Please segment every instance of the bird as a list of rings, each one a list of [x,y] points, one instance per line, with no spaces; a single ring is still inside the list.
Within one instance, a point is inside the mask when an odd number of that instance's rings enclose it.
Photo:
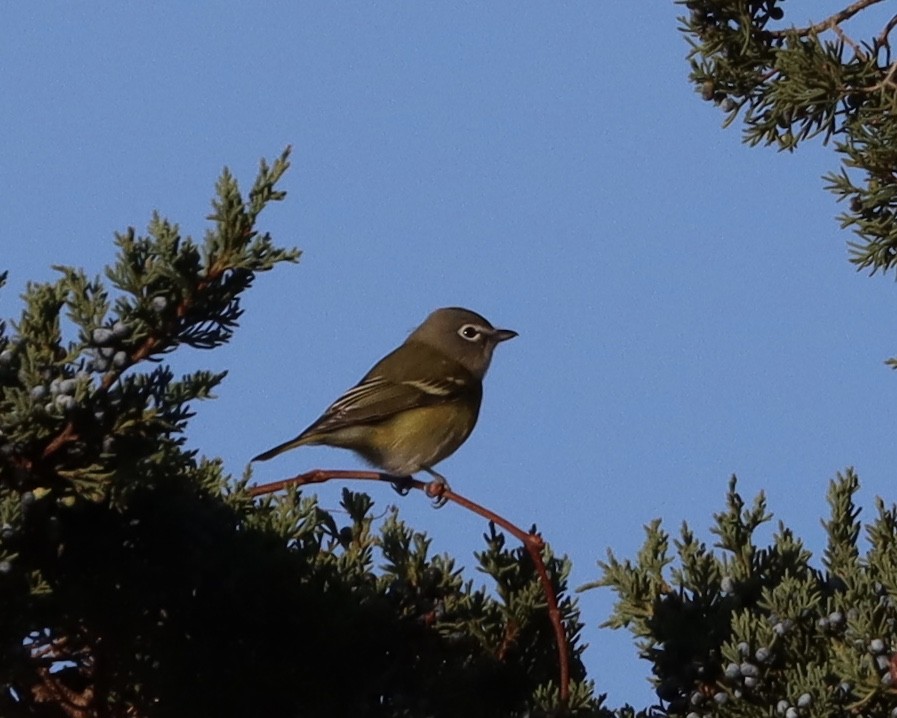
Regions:
[[[513,330],[496,328],[479,313],[459,307],[447,307],[434,310],[401,345],[374,365],[357,384],[344,393],[325,410],[321,416],[297,436],[255,456],[252,461],[266,461],[288,450],[305,445],[324,445],[352,450],[368,463],[393,477],[405,478],[423,470],[446,489],[448,481],[432,467],[452,454],[466,441],[476,425],[482,398],[482,383],[497,345],[519,335]]]

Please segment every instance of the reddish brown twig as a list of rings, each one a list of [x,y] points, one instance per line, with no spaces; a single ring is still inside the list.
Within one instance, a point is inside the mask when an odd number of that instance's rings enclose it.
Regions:
[[[836,26],[852,17],[867,7],[881,2],[883,0],[858,0],[847,7],[825,19],[812,25],[806,27],[775,31],[771,33],[774,37],[783,37],[788,34],[793,33],[799,36],[805,36],[816,33],[820,33],[828,29],[832,29]]]
[[[70,718],[94,718],[98,715],[93,688],[89,685],[79,692],[68,687],[47,668],[41,668],[37,670],[38,682],[31,689],[33,699],[35,703],[52,703],[60,709],[62,713]]]
[[[289,487],[325,482],[332,479],[343,479],[384,481],[395,484],[399,480],[402,486],[422,490],[431,498],[455,503],[493,522],[521,541],[532,559],[545,595],[550,621],[553,627],[557,644],[559,671],[559,694],[562,704],[566,705],[569,694],[569,666],[567,641],[556,596],[542,556],[542,549],[546,546],[540,535],[525,531],[492,511],[451,490],[444,484],[436,481],[424,482],[412,478],[396,477],[372,471],[328,470],[317,469],[287,479],[254,486],[248,489],[249,494],[254,497],[273,493]]]
[[[876,47],[886,47],[890,49],[889,35],[897,25],[897,15],[894,15],[885,26],[882,31],[877,37],[875,41]]]
[[[51,456],[58,451],[65,445],[74,441],[78,438],[73,422],[70,420],[65,425],[63,429],[45,448],[43,452],[43,458],[45,459]]]

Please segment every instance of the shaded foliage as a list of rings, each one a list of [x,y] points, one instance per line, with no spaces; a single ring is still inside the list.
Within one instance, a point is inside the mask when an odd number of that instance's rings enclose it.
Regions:
[[[607,626],[629,629],[637,639],[640,655],[652,663],[656,690],[664,715],[721,716],[886,716],[897,707],[897,510],[877,500],[877,515],[866,527],[867,551],[860,551],[861,528],[854,496],[860,485],[855,474],[851,470],[833,480],[829,488],[830,518],[824,523],[829,537],[821,567],[811,566],[811,555],[789,529],[780,524],[770,545],[761,547],[754,542],[754,532],[771,518],[762,493],[748,509],[731,479],[726,510],[715,516],[716,552],[698,540],[685,524],[671,550],[671,537],[656,520],[646,527],[646,541],[635,561],[621,560],[611,553],[601,565],[602,578],[583,588],[611,587],[619,597]]]

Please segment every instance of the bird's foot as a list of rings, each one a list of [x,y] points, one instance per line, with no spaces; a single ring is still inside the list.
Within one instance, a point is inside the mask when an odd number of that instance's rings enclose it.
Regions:
[[[450,487],[445,477],[431,469],[425,467],[424,470],[432,476],[433,480],[428,483],[425,490],[428,497],[434,499],[433,507],[438,509],[442,507],[449,501],[445,495],[446,491],[450,491]]]
[[[398,476],[387,474],[383,474],[383,479],[389,481],[394,491],[401,496],[407,496],[410,492],[412,488],[412,476]]]

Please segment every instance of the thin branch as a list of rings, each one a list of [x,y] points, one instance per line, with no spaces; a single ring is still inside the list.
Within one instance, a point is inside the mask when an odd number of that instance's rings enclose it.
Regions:
[[[32,687],[31,692],[35,703],[54,703],[67,718],[93,718],[97,715],[92,686],[88,685],[80,693],[66,686],[46,668],[41,668],[37,670],[38,683]]]
[[[775,37],[784,37],[791,34],[796,34],[803,37],[808,35],[820,33],[828,29],[832,29],[836,26],[852,17],[867,7],[881,2],[883,0],[857,0],[857,1],[826,19],[807,27],[797,29],[773,31],[771,34]]]
[[[866,55],[855,41],[846,34],[837,23],[832,23],[831,28],[841,41],[845,44],[851,47],[854,53],[854,57],[862,60],[866,60]]]
[[[330,470],[317,469],[287,479],[254,486],[248,489],[249,495],[253,497],[274,493],[285,488],[325,482],[334,479],[385,481],[404,489],[416,488],[423,491],[428,497],[436,499],[437,503],[453,502],[483,517],[504,529],[523,544],[530,556],[536,569],[547,603],[549,618],[554,630],[558,654],[559,676],[559,694],[562,705],[566,705],[569,695],[569,669],[568,646],[557,599],[542,556],[545,543],[540,535],[525,531],[498,514],[449,489],[445,484],[437,481],[424,482],[408,477],[398,477],[372,471]]]
[[[893,62],[889,67],[888,72],[882,80],[869,88],[868,88],[867,92],[881,91],[889,88],[893,89],[895,85],[894,81],[895,75],[897,72],[897,62]]]
[[[70,420],[65,425],[63,429],[44,449],[42,456],[43,460],[49,458],[67,444],[77,440],[78,436],[72,421]]]
[[[894,15],[886,25],[875,41],[876,47],[890,47],[889,35],[897,25],[897,15]]]

